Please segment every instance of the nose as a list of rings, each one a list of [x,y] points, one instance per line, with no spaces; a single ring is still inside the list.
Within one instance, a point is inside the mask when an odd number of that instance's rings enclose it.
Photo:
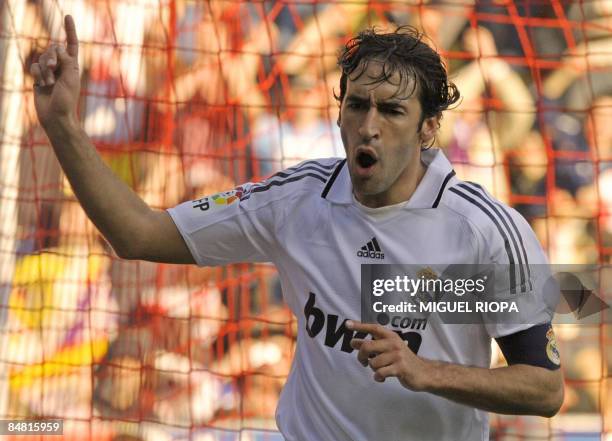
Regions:
[[[378,139],[380,136],[380,127],[379,114],[377,109],[375,106],[371,106],[368,111],[358,131],[360,136],[363,138],[364,142],[368,142],[373,139]]]

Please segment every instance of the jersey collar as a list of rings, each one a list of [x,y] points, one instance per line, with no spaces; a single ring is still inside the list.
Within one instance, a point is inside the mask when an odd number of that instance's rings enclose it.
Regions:
[[[432,148],[422,152],[421,157],[427,168],[424,176],[417,188],[403,209],[419,209],[436,208],[449,181],[453,178],[455,173],[451,164],[440,149]],[[346,160],[340,162],[330,177],[327,181],[321,196],[333,203],[342,204],[353,204],[352,185]]]

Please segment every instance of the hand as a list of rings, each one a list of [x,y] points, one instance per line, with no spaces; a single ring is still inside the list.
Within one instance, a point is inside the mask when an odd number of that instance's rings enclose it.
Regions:
[[[54,122],[62,119],[75,117],[80,90],[80,81],[78,61],[78,40],[75,25],[72,17],[68,14],[65,18],[66,46],[53,44],[40,56],[38,62],[31,64],[30,71],[34,79],[35,90],[34,97],[35,107],[40,122],[43,127],[47,127]]]
[[[369,333],[374,338],[370,340],[353,338],[351,342],[351,348],[358,350],[358,359],[364,367],[370,366],[374,373],[374,380],[378,382],[384,382],[387,377],[397,377],[401,384],[410,390],[419,391],[425,390],[431,369],[427,361],[419,357],[410,350],[404,340],[395,332],[378,324],[366,324],[354,321],[347,321],[346,325],[348,329]]]

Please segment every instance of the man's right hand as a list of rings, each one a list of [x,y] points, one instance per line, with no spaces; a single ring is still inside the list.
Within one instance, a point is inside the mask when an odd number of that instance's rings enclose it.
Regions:
[[[65,18],[66,46],[53,44],[40,56],[38,62],[31,65],[30,71],[34,78],[35,90],[34,98],[36,111],[41,125],[46,129],[51,127],[54,123],[72,119],[76,120],[76,112],[80,90],[80,79],[78,61],[78,41],[74,19],[68,14]]]
[[[31,72],[35,81],[35,104],[38,117],[49,138],[64,172],[69,181],[76,196],[88,216],[112,246],[120,257],[171,263],[195,263],[192,255],[168,213],[151,209],[143,200],[115,175],[102,160],[85,132],[80,125],[76,113],[80,90],[80,80],[78,62],[78,41],[74,21],[68,14],[65,18],[66,45],[52,45],[42,54],[37,63],[32,63]]]

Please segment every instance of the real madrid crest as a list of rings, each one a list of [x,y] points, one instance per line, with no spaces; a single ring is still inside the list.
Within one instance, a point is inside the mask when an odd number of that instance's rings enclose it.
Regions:
[[[558,349],[554,332],[551,326],[546,334],[546,339],[547,337],[548,342],[546,346],[546,352],[548,357],[550,361],[556,365],[560,365],[560,354]]]

